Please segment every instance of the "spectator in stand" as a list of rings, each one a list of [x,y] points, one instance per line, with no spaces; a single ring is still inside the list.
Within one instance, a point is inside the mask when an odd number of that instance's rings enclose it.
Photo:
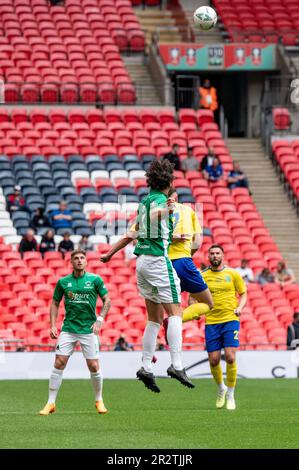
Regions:
[[[181,170],[181,165],[178,153],[179,147],[177,144],[173,144],[172,148],[172,152],[168,153],[163,156],[162,160],[166,159],[167,160],[173,165],[174,169],[174,170],[179,171]]]
[[[27,206],[26,205],[24,197],[21,194],[21,187],[17,185],[15,186],[14,187],[14,193],[9,195],[7,199],[7,209],[11,214],[11,212],[20,211],[25,211],[29,212],[29,210]]]
[[[239,187],[243,187],[248,189],[249,191],[249,185],[248,180],[246,176],[240,168],[240,164],[238,162],[234,162],[233,165],[233,170],[231,170],[227,178],[228,186],[231,189]],[[249,192],[251,195],[250,191]]]
[[[200,103],[200,107],[204,109],[208,109],[213,111],[214,112],[218,109],[218,105],[216,88],[212,87],[209,79],[205,79],[202,87],[199,87]]]
[[[287,345],[288,349],[294,349],[299,346],[299,312],[295,312],[293,316],[293,323],[288,326],[287,331]]]
[[[127,342],[124,335],[120,335],[120,336],[115,345],[114,351],[133,351],[134,349],[133,345]]]
[[[237,270],[242,277],[246,284],[250,282],[254,282],[254,275],[252,270],[248,265],[248,260],[243,258],[241,261],[241,266],[235,269]]]
[[[62,254],[64,258],[65,253],[68,252],[73,251],[74,249],[74,244],[70,238],[70,234],[69,232],[65,232],[63,235],[63,240],[59,243],[58,250],[58,251],[62,253]]]
[[[50,228],[51,224],[49,218],[44,214],[44,210],[42,207],[38,207],[40,208],[37,208],[33,217],[30,223],[30,227],[38,234],[42,234],[39,232],[43,232],[45,228]]]
[[[25,235],[23,236],[19,246],[18,252],[19,251],[22,257],[24,252],[33,252],[38,251],[37,241],[34,237],[34,232],[32,229],[28,229]]]
[[[275,275],[275,282],[279,284],[283,287],[284,286],[292,283],[295,282],[295,277],[293,271],[289,268],[286,267],[286,263],[283,261],[279,261],[277,265],[277,269]]]
[[[212,165],[208,165],[203,172],[203,174],[204,178],[210,182],[216,182],[222,179],[223,175],[223,170],[222,166],[218,157],[215,157],[213,161]]]
[[[268,283],[273,283],[274,281],[274,276],[270,271],[268,268],[264,268],[256,277],[256,282],[257,282],[262,286]]]
[[[71,211],[67,210],[67,204],[65,201],[61,201],[58,209],[52,211],[52,225],[54,230],[58,229],[63,228],[67,229],[72,227],[72,218]]]
[[[214,160],[216,156],[215,155],[214,149],[212,147],[208,147],[208,151],[207,155],[205,155],[201,161],[200,166],[202,173],[206,168],[208,166],[212,166]]]
[[[43,256],[45,252],[51,251],[55,251],[56,247],[54,237],[54,231],[51,229],[49,229],[42,237],[39,250],[42,254]]]
[[[188,147],[188,149],[187,158],[182,161],[182,170],[185,171],[199,171],[199,162],[197,158],[193,155],[193,149],[190,147]]]
[[[78,249],[86,251],[93,251],[93,245],[89,240],[89,236],[87,235],[82,235],[82,237],[79,242],[78,245]]]

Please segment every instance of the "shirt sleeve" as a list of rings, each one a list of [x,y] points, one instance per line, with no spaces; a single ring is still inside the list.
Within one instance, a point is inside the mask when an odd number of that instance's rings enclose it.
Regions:
[[[63,296],[64,292],[63,288],[62,288],[60,280],[59,280],[56,285],[53,295],[53,300],[60,302]]]
[[[201,234],[202,232],[202,228],[200,224],[197,216],[195,212],[196,211],[192,211],[192,215],[193,229],[193,234]]]
[[[97,276],[95,280],[95,283],[96,291],[101,298],[108,294],[108,291],[104,283],[104,282],[100,276]]]
[[[236,291],[241,295],[245,293],[247,290],[246,285],[241,275],[236,271],[234,273],[234,283]]]

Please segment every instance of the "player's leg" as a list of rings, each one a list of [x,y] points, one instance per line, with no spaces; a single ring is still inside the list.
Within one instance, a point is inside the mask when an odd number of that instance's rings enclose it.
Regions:
[[[227,384],[228,388],[227,399],[227,409],[234,410],[236,407],[234,396],[235,387],[236,385],[237,375],[236,352],[239,345],[239,329],[240,325],[239,321],[231,321],[224,324],[223,337],[223,343],[225,354],[226,366]]]
[[[153,354],[154,354],[158,334],[163,317],[163,311],[161,304],[157,298],[158,289],[150,283],[151,273],[156,269],[156,263],[159,259],[158,257],[146,256],[139,256],[136,264],[137,284],[139,292],[144,298],[146,305],[148,319],[143,336],[143,348],[142,361],[143,365],[137,372],[137,378],[143,382],[146,387],[159,394],[160,390],[155,381],[152,365]]]
[[[142,343],[142,347],[143,351],[142,356],[142,360],[143,366],[138,370],[136,375],[138,379],[142,381],[146,387],[154,392],[159,393],[160,391],[159,387],[157,386],[153,372],[153,360],[155,348],[156,348],[157,338],[162,321],[163,317],[163,309],[161,304],[152,301],[152,300],[145,298],[146,305],[148,318],[146,326],[144,331]]]
[[[206,345],[209,361],[211,373],[217,385],[218,389],[216,401],[216,407],[220,408],[224,407],[227,390],[223,380],[223,376],[221,364],[221,350],[222,346],[221,333],[221,323],[216,325],[206,325],[205,329]]]
[[[38,414],[44,415],[48,415],[52,413],[56,410],[55,404],[57,395],[62,382],[63,371],[67,363],[69,358],[72,354],[75,346],[78,340],[78,336],[71,333],[65,332],[61,332],[59,336],[58,341],[56,347],[56,355],[55,360],[54,367],[51,374],[49,382],[49,396],[48,401],[46,405]]]
[[[233,411],[236,407],[234,395],[237,377],[236,351],[236,348],[230,347],[225,348],[226,369],[227,383],[228,388],[227,397],[227,401],[226,408]]]
[[[214,304],[212,296],[207,285],[203,279],[201,274],[193,262],[192,258],[183,258],[171,261],[180,280],[181,286],[181,290],[188,292],[197,301],[191,303],[183,312],[183,322],[194,320],[207,313],[212,309]]]
[[[86,360],[87,365],[90,372],[90,376],[95,395],[95,406],[99,414],[103,414],[108,412],[104,404],[102,395],[103,389],[103,377],[102,372],[100,368],[99,361],[99,337],[93,333],[91,334],[86,334],[78,335],[81,348],[84,356]]]
[[[56,405],[55,405],[58,392],[60,388],[62,381],[63,371],[67,363],[70,356],[68,355],[56,355],[54,365],[49,381],[49,392],[47,404],[46,403],[45,407],[38,413],[45,416],[55,412],[56,410]]]

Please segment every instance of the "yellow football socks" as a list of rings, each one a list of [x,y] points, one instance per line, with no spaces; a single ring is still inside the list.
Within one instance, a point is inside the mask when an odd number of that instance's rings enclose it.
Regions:
[[[237,365],[235,361],[233,364],[231,364],[227,363],[226,366],[227,384],[228,387],[231,388],[235,387],[237,378]]]
[[[210,309],[208,305],[204,303],[194,303],[188,307],[183,310],[183,323],[189,321],[198,319],[200,316],[204,315],[210,311]]]
[[[216,366],[212,366],[210,363],[210,369],[215,381],[217,384],[218,385],[223,384],[223,377],[221,364],[220,363]]]

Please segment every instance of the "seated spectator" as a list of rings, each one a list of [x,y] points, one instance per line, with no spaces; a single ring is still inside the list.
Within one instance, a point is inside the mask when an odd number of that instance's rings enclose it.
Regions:
[[[23,252],[33,252],[38,251],[37,248],[38,248],[36,239],[34,237],[34,232],[32,229],[28,229],[26,233],[22,238],[18,249],[18,250],[23,258]]]
[[[254,282],[254,277],[252,269],[249,267],[248,266],[248,260],[246,259],[242,259],[241,262],[241,266],[236,268],[236,269],[242,277],[245,282],[245,283]]]
[[[63,235],[63,239],[59,244],[58,249],[59,253],[60,251],[63,255],[67,252],[73,251],[74,249],[74,244],[70,238],[70,234],[69,232],[65,232]]]
[[[216,182],[220,180],[223,176],[223,170],[222,166],[218,157],[214,157],[212,165],[208,165],[203,172],[203,174],[204,178],[210,182]]]
[[[287,345],[288,349],[294,349],[298,347],[299,347],[299,312],[295,312],[293,316],[293,323],[288,326],[287,331]]]
[[[233,165],[233,170],[231,170],[227,178],[228,186],[231,189],[238,187],[243,187],[248,189],[249,190],[249,185],[248,180],[246,176],[240,168],[240,164],[238,162],[234,162]]]
[[[283,261],[279,261],[277,265],[277,269],[275,275],[275,282],[279,284],[283,287],[284,286],[292,283],[295,282],[295,277],[293,271],[289,268],[286,267],[286,263]]]
[[[214,149],[212,147],[208,147],[208,154],[204,156],[202,160],[201,159],[200,167],[201,171],[203,171],[205,170],[207,166],[212,166],[214,160],[216,156],[215,155]]]
[[[187,158],[182,161],[182,170],[185,171],[199,171],[199,162],[197,158],[193,155],[193,151],[191,147],[188,147],[188,151]]]
[[[44,213],[44,209],[41,207],[36,209],[35,213],[30,223],[30,227],[35,230],[36,234],[41,234],[38,232],[42,231],[39,229],[50,228],[51,224],[49,219]]]
[[[270,271],[268,268],[265,268],[257,275],[255,280],[262,286],[268,283],[270,283],[274,282],[274,276]]]
[[[121,335],[117,341],[115,345],[114,351],[133,351],[134,349],[133,345],[127,342],[124,335]]]
[[[67,204],[65,201],[61,201],[58,209],[52,211],[52,226],[55,231],[58,229],[63,228],[71,228],[72,226],[72,218],[71,211],[67,210]]]
[[[10,212],[21,211],[25,211],[29,212],[29,210],[27,206],[26,205],[24,197],[21,194],[21,187],[17,185],[14,188],[14,193],[8,196],[7,201],[7,210]]]
[[[89,240],[89,236],[87,235],[82,235],[82,237],[79,242],[78,245],[78,249],[86,251],[93,251],[93,245]]]
[[[172,148],[172,152],[170,152],[164,155],[162,159],[166,159],[174,166],[174,170],[179,171],[181,170],[181,165],[178,153],[179,147],[177,144],[173,144]]]
[[[51,229],[49,229],[42,237],[39,250],[42,254],[49,251],[55,251],[56,247],[54,237],[54,231]]]

